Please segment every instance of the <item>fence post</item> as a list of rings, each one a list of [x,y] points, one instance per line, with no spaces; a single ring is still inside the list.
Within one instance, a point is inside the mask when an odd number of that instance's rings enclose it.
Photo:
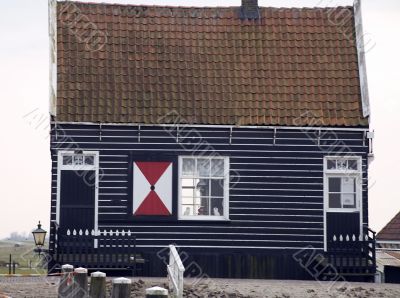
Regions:
[[[8,263],[9,267],[8,265],[9,269],[9,275],[11,275],[11,272],[12,268],[11,270],[12,264],[12,256],[10,253],[9,258],[9,265]]]
[[[114,298],[128,298],[130,297],[131,287],[131,280],[126,278],[120,277],[122,278],[117,278],[113,280],[112,295],[111,297]]]
[[[68,297],[71,295],[73,286],[73,266],[68,264],[66,264],[61,266],[61,278],[58,289],[58,296],[59,298]]]
[[[100,272],[99,271],[91,273],[90,284],[90,295],[88,296],[95,298],[105,298],[106,296],[106,273]]]
[[[182,298],[183,296],[183,274],[185,270],[179,255],[174,245],[169,245],[170,252],[169,261],[169,265],[167,265],[168,278],[169,280],[170,285],[170,289],[172,292],[172,296],[175,297]]]
[[[164,288],[156,286],[151,288],[146,289],[146,298],[168,298],[168,290]]]
[[[79,267],[74,270],[74,274],[73,293],[73,297],[76,298],[87,298],[88,296],[88,280],[87,273],[88,273],[87,269]]]

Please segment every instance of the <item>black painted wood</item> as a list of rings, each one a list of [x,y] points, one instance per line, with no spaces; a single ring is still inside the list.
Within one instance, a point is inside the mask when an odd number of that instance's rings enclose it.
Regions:
[[[151,247],[162,247],[173,241],[190,249],[197,247],[214,251],[219,247],[225,250],[243,247],[250,251],[262,249],[270,253],[285,248],[293,250],[310,245],[318,249],[323,249],[323,158],[327,155],[345,155],[352,154],[363,157],[363,222],[368,224],[367,179],[367,166],[368,143],[363,140],[363,132],[347,131],[322,131],[282,130],[278,129],[274,140],[273,129],[234,128],[231,136],[229,128],[203,127],[194,128],[190,127],[166,128],[157,126],[145,127],[131,126],[103,125],[100,130],[100,125],[57,124],[57,138],[54,125],[52,126],[51,147],[53,165],[52,174],[52,200],[51,219],[55,220],[57,181],[57,150],[77,149],[99,151],[100,164],[99,191],[99,229],[131,229],[137,231],[138,244],[147,250]],[[128,216],[132,206],[130,195],[132,184],[129,167],[134,156],[161,156],[168,154],[176,156],[189,154],[204,155],[212,153],[230,157],[230,222],[198,221],[176,221],[176,204],[172,221],[167,221],[155,218],[139,222]],[[51,241],[55,231],[51,229]]]
[[[60,231],[66,232],[68,229],[72,231],[74,229],[78,231],[87,229],[90,230],[94,229],[95,199],[95,171],[85,171],[61,170],[60,203],[60,221],[59,225]]]

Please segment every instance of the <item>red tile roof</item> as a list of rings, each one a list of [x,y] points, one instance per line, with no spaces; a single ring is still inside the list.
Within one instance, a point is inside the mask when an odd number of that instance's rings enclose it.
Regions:
[[[395,217],[391,219],[391,221],[378,233],[377,234],[377,240],[398,241],[400,241],[400,212],[398,213],[397,213]]]
[[[362,114],[356,43],[354,33],[353,7],[321,8],[260,8],[260,20],[240,20],[237,7],[195,8],[147,6],[83,3],[67,1],[58,3],[57,26],[57,121],[131,123],[166,123],[177,120],[165,115],[180,114],[181,121],[195,124],[280,125],[367,126],[369,121]]]

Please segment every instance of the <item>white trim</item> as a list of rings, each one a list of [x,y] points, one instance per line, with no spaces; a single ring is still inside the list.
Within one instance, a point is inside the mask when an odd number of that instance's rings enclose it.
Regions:
[[[297,151],[291,150],[255,150],[233,149],[228,152],[239,152],[243,153],[244,152],[249,153],[247,152],[260,153],[305,153],[316,154],[327,153],[323,150],[315,151],[308,151],[302,150],[304,151],[298,150]],[[150,152],[156,151],[154,152],[164,151],[171,152],[171,150],[176,150],[176,148],[161,149],[157,149],[145,148],[147,149],[139,148],[133,148],[135,149],[129,148],[105,148],[96,147],[92,148],[89,148],[90,151],[98,151],[96,150],[106,151],[142,151],[144,150]],[[211,152],[227,152],[227,150],[219,149],[215,149]],[[359,151],[354,151],[351,153],[358,154],[365,154],[365,152]],[[154,145],[154,143],[148,143],[144,145]],[[237,156],[232,156],[232,158],[242,158]],[[260,147],[265,146],[265,144],[261,144]],[[243,144],[243,146],[248,146],[248,144]],[[266,158],[264,157],[254,157],[257,158]],[[269,147],[273,147],[272,145],[268,145]],[[66,145],[67,148],[63,148],[64,150],[68,148]],[[165,143],[162,144],[165,145]],[[342,146],[345,147],[347,146]],[[281,157],[284,158],[286,157]]]
[[[327,250],[327,212],[344,213],[359,213],[360,223],[360,233],[362,236],[363,230],[363,214],[362,183],[356,183],[356,208],[329,208],[329,193],[328,186],[329,188],[328,177],[341,177],[345,176],[354,178],[358,181],[363,181],[362,176],[362,157],[353,155],[347,156],[328,155],[324,156],[323,165],[323,200],[324,204],[323,209],[324,242],[324,250]],[[334,159],[353,160],[357,160],[357,170],[327,170],[327,164],[328,160],[332,160]]]
[[[94,223],[94,230],[98,232],[98,217],[99,213],[98,211],[99,203],[98,205],[99,189],[99,151],[82,151],[82,155],[94,155],[94,165],[63,165],[63,156],[66,155],[74,154],[73,150],[65,151],[58,151],[57,156],[57,192],[56,215],[56,222],[58,226],[60,223],[60,200],[61,178],[61,170],[95,170],[95,176],[96,174],[95,183],[95,190]]]
[[[320,228],[316,228],[292,227],[271,227],[249,226],[222,226],[216,225],[218,226],[208,226],[205,228],[210,229],[236,229],[244,229],[248,230],[255,229],[260,229],[265,230],[263,229],[280,230],[307,230],[320,231],[324,229]],[[127,228],[131,229],[135,229],[138,227],[134,225],[123,225],[125,226],[117,225],[106,225],[104,224],[99,226],[105,230],[112,228],[123,229],[127,229]],[[192,229],[203,228],[202,226],[196,225],[179,225],[179,228],[188,228]],[[141,225],[140,228],[160,228],[160,226],[156,225]],[[162,228],[176,228],[176,226],[174,225],[163,225]]]
[[[301,145],[295,144],[283,144],[261,143],[248,143],[244,144],[234,143],[228,144],[230,143],[224,143],[234,147],[245,146],[266,146],[273,147],[277,146],[292,147],[306,147],[304,148],[313,147],[327,147],[344,148],[348,148],[349,146],[345,144],[337,145],[333,145],[329,144],[325,145],[316,145],[310,144],[306,145],[306,144]],[[176,145],[176,142],[162,143],[149,142],[149,143],[141,141],[140,144],[145,145]],[[111,142],[108,144],[121,145],[136,145],[140,142]],[[76,144],[75,141],[68,142],[62,140],[58,141],[52,141],[52,144]],[[99,141],[94,142],[79,142],[79,144],[103,144],[108,142]],[[367,148],[367,145],[353,145],[349,147],[356,148]],[[215,146],[222,145],[222,143],[216,143],[208,142],[208,145]],[[183,143],[182,142],[178,144],[189,145],[191,144]],[[156,139],[156,137],[152,137],[148,139]],[[206,139],[208,138],[203,138]]]
[[[304,240],[286,240],[278,241],[275,239],[267,239],[269,240],[264,239],[260,240],[261,239],[215,239],[209,238],[207,239],[203,238],[199,239],[191,238],[190,239],[186,238],[185,239],[167,238],[159,239],[161,238],[140,238],[139,242],[140,241],[167,241],[171,243],[178,241],[186,241],[201,242],[205,241],[210,242],[259,242],[268,242],[287,243],[285,242],[294,243],[303,243],[304,245]],[[307,241],[307,243],[321,243],[321,245],[323,241],[311,240],[312,241]]]
[[[49,111],[51,115],[56,116],[57,110],[57,0],[48,0],[48,17],[49,39]]]
[[[194,221],[198,220],[217,221],[229,221],[229,161],[229,157],[223,156],[211,156],[210,159],[220,159],[224,160],[224,188],[223,209],[224,215],[220,216],[186,216],[182,215],[182,207],[181,209],[182,198],[181,193],[182,183],[181,179],[182,175],[182,158],[200,158],[202,157],[207,158],[206,154],[203,156],[187,155],[183,155],[178,157],[178,204],[177,208],[178,220],[183,221]]]
[[[369,128],[341,127],[329,126],[323,127],[285,126],[273,126],[269,125],[261,126],[263,125],[257,126],[248,126],[226,125],[208,125],[194,124],[192,125],[180,124],[180,126],[189,127],[202,127],[225,128],[239,128],[262,129],[270,129],[295,130],[326,130],[333,131],[331,130],[342,131],[369,131]],[[104,126],[136,126],[155,127],[153,126],[160,127],[173,127],[178,125],[176,124],[154,124],[132,123],[118,123],[80,122],[56,121],[51,121],[51,124],[62,124],[85,125],[96,125],[96,126],[100,124]]]
[[[366,117],[370,116],[370,108],[369,95],[367,73],[366,64],[366,60],[365,56],[366,50],[364,42],[364,38],[362,18],[362,13],[361,0],[354,0],[354,15],[355,31],[357,51],[358,61],[358,65],[360,82],[361,96],[363,116]]]
[[[216,246],[196,245],[178,245],[175,247],[182,248],[222,248],[243,249],[270,249],[289,250],[287,249],[296,250],[323,250],[323,247],[306,247],[302,246],[288,247],[290,246],[281,247],[273,246],[275,247],[267,246]],[[156,247],[163,248],[165,249],[166,245],[136,245],[136,247],[147,248],[152,248]]]
[[[398,240],[393,241],[395,240],[377,240],[376,243],[383,244],[399,244],[400,246],[400,241]]]

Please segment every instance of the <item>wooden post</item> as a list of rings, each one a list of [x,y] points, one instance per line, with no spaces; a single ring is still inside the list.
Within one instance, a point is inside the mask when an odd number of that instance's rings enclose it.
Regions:
[[[146,298],[168,298],[168,290],[164,288],[156,286],[157,287],[154,287],[146,289]]]
[[[106,274],[98,271],[96,272],[91,273],[90,286],[90,292],[89,296],[92,298],[105,298],[106,296]]]
[[[126,278],[120,277],[122,278],[117,278],[113,280],[112,296],[110,297],[115,298],[128,298],[130,297],[131,287],[131,280]]]
[[[62,265],[61,270],[61,278],[58,289],[58,298],[70,297],[72,292],[73,286],[73,266],[68,264],[64,265]]]
[[[9,258],[9,267],[8,265],[9,269],[9,275],[11,275],[11,272],[12,268],[11,270],[12,262],[12,256],[10,253]]]
[[[88,270],[84,268],[79,267],[74,270],[74,274],[73,293],[73,297],[76,298],[87,298],[88,296]]]

